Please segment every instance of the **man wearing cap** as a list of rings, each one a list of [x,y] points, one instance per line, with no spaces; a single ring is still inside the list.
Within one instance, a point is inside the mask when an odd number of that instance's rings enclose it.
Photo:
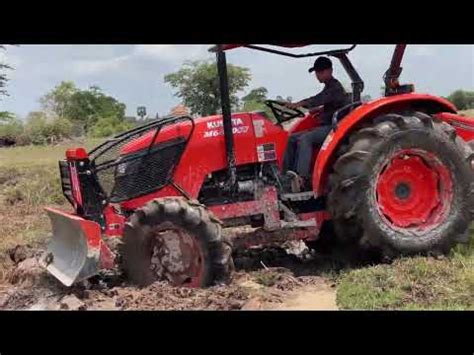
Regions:
[[[319,94],[295,103],[285,103],[285,106],[292,108],[302,107],[311,110],[322,107],[321,125],[309,131],[296,133],[289,138],[288,144],[283,163],[283,167],[289,176],[297,181],[298,190],[308,188],[311,175],[311,163],[314,148],[322,145],[325,139],[331,130],[332,120],[333,114],[339,109],[350,103],[348,96],[340,82],[333,77],[332,61],[326,57],[318,57],[309,72],[314,72],[318,81],[324,84],[324,88]]]

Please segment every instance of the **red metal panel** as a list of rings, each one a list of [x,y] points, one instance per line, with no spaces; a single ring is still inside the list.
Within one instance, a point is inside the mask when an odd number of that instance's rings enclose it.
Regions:
[[[106,224],[105,234],[109,237],[118,236],[122,236],[123,232],[124,225],[126,220],[125,217],[117,213],[111,205],[108,205],[104,210],[103,214],[105,218]]]
[[[262,206],[259,201],[245,201],[247,202],[242,202],[224,205],[210,206],[208,209],[220,219],[223,220],[233,218],[243,217],[261,214],[263,214]]]
[[[195,129],[176,169],[173,180],[188,193],[191,198],[197,199],[203,182],[208,174],[225,169],[227,165],[225,145],[222,123],[222,115],[212,116],[195,119]],[[257,145],[268,143],[275,144],[277,158],[282,158],[286,145],[288,133],[274,124],[268,119],[262,115],[254,113],[237,113],[232,115],[236,162],[237,166],[258,162]],[[134,209],[155,198],[167,196],[181,196],[181,193],[170,185],[160,191],[135,199],[124,202],[120,205],[126,209]],[[171,139],[179,128],[171,126],[168,130],[164,130],[158,135],[157,142]],[[142,147],[146,147],[154,135],[150,133],[141,138],[133,147],[133,151]],[[255,125],[259,125],[258,121],[263,123],[260,132],[255,132]],[[180,132],[186,132],[187,127],[183,126]]]
[[[215,214],[218,218],[223,220],[228,219],[263,214],[265,222],[265,229],[270,230],[278,228],[281,226],[278,206],[277,193],[276,189],[273,186],[265,189],[262,195],[258,200],[242,202],[208,207],[210,211]]]

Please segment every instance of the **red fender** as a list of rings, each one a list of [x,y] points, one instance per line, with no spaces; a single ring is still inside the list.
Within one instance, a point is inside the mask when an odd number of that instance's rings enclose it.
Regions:
[[[415,104],[428,108],[430,113],[449,112],[456,113],[457,109],[452,103],[445,99],[426,94],[417,94],[412,93],[388,97],[384,97],[362,105],[353,111],[341,121],[336,131],[332,131],[326,139],[315,162],[313,170],[313,178],[312,183],[316,196],[321,196],[325,194],[327,173],[333,157],[342,140],[362,121],[368,119],[373,118],[383,113],[394,111],[407,109]]]

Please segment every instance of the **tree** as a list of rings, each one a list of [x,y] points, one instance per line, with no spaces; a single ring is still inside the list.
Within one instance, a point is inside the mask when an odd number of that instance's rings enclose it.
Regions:
[[[114,98],[105,94],[98,86],[92,86],[86,90],[79,90],[72,81],[63,81],[50,92],[43,96],[40,100],[43,109],[47,116],[51,118],[57,117],[69,120],[74,123],[81,125],[86,133],[102,119],[106,119],[109,125],[115,122],[121,122],[125,120],[125,115],[126,105],[120,102]],[[101,131],[110,131],[108,130],[102,129]]]
[[[247,95],[242,98],[243,103],[251,101],[259,102],[263,102],[268,99],[267,98],[268,90],[264,87],[260,87],[250,91]]]
[[[125,121],[125,115],[126,105],[120,102],[114,98],[103,93],[101,89],[95,85],[86,90],[81,90],[74,93],[70,98],[65,111],[65,116],[72,121],[80,123],[83,125],[85,131],[88,132],[90,128],[98,123],[102,119],[108,118],[110,123],[110,118],[119,122]]]
[[[69,81],[63,81],[47,94],[40,98],[40,102],[45,113],[50,116],[66,117],[66,112],[72,96],[79,91],[73,82]]]
[[[202,116],[206,116],[218,113],[220,109],[220,98],[219,81],[216,64],[208,61],[189,61],[184,63],[181,69],[174,73],[168,74],[164,77],[164,81],[177,90],[175,96],[181,98],[185,106],[189,108],[192,114],[197,114]],[[227,66],[229,90],[230,101],[233,108],[238,108],[239,104],[239,100],[237,93],[247,87],[251,78],[250,72],[248,68],[241,67],[228,64]]]
[[[8,79],[6,73],[3,71],[7,70],[11,70],[13,68],[12,67],[4,63],[1,63],[0,61],[0,96],[5,95],[7,95],[7,91],[5,89]],[[0,45],[0,50],[6,50],[4,45]]]
[[[464,110],[474,108],[474,91],[457,90],[450,95],[446,98],[450,101],[460,110]]]
[[[108,137],[113,135],[127,130],[133,127],[134,125],[133,123],[120,118],[117,116],[105,116],[99,120],[90,128],[89,132],[91,136],[96,137]]]
[[[13,120],[15,119],[15,115],[13,113],[6,111],[0,111],[0,123],[9,123]]]
[[[269,98],[267,98],[268,90],[264,87],[260,87],[250,91],[247,95],[242,98],[243,106],[242,111],[246,112],[261,111],[265,112],[269,117],[272,117],[272,113],[270,108],[265,105],[265,101]]]

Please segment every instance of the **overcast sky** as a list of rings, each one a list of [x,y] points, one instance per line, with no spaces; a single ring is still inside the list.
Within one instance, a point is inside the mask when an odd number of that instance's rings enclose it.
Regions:
[[[39,108],[38,98],[63,80],[72,80],[82,89],[95,84],[127,105],[127,115],[135,115],[137,106],[146,106],[151,117],[158,112],[162,115],[168,113],[169,109],[179,103],[172,90],[163,80],[164,75],[179,69],[184,60],[213,59],[214,55],[207,52],[209,45],[23,45],[18,47],[9,47],[6,53],[0,53],[0,61],[5,61],[16,68],[11,74],[8,89],[10,96],[0,100],[0,111],[11,111],[22,117]],[[414,83],[417,91],[444,96],[459,88],[474,90],[474,45],[408,45],[403,64],[404,71],[400,80],[404,83]],[[252,75],[252,82],[248,89],[264,86],[269,90],[269,96],[273,98],[278,95],[290,96],[297,100],[313,95],[323,87],[306,71],[314,59],[292,59],[242,48],[228,52],[228,62],[250,68]],[[394,45],[360,45],[349,55],[366,84],[364,93],[374,98],[379,96],[383,73],[387,69]],[[350,81],[336,62],[336,77],[349,87]],[[326,45],[295,49],[291,51],[322,50],[339,47]]]

